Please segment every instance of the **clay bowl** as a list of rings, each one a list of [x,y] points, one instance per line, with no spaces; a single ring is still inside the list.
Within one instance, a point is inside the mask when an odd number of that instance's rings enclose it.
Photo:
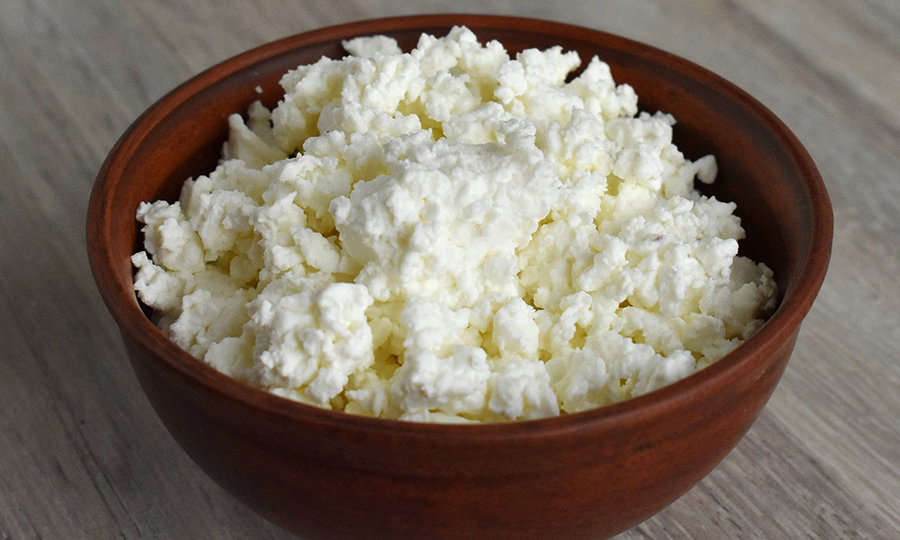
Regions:
[[[743,436],[769,398],[786,365],[802,321],[821,286],[830,254],[833,215],[818,169],[800,143],[770,111],[730,83],[683,59],[632,41],[593,30],[544,21],[507,17],[431,15],[353,23],[302,34],[257,48],[209,69],[164,97],[138,119],[116,144],[99,173],[90,202],[87,228],[90,263],[100,291],[121,332],[132,366],[146,395],[173,436],[198,465],[230,493],[273,522],[311,539],[356,538],[598,538],[612,535],[640,523],[682,495],[721,461]],[[518,423],[470,426],[421,424],[371,419],[316,408],[282,399],[228,378],[182,351],[153,325],[132,291],[131,255],[140,244],[134,214],[139,202],[174,197],[185,178],[212,170],[227,134],[226,117],[260,98],[271,107],[280,97],[277,82],[284,71],[324,56],[341,56],[340,40],[373,33],[389,34],[410,49],[422,31],[443,35],[454,24],[467,24],[482,40],[499,39],[512,53],[527,47],[577,49],[585,61],[595,54],[611,64],[615,80],[635,87],[643,110],[664,110],[677,117],[676,142],[689,158],[711,153],[717,155],[721,176],[707,192],[736,202],[748,235],[741,250],[773,268],[780,290],[780,307],[756,336],[710,368],[666,388],[618,405],[556,418]]]

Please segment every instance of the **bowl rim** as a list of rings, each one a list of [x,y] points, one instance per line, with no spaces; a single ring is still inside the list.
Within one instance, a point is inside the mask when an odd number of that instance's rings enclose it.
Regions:
[[[111,149],[98,174],[89,200],[87,216],[87,244],[89,261],[96,284],[123,337],[148,350],[157,363],[204,390],[292,423],[331,430],[340,428],[373,434],[447,440],[480,441],[530,439],[574,434],[588,428],[592,430],[614,429],[626,422],[647,419],[664,410],[715,392],[717,387],[738,380],[793,336],[811,307],[824,279],[830,257],[833,232],[833,216],[828,192],[811,156],[785,124],[755,98],[720,76],[692,62],[649,45],[602,31],[553,21],[511,16],[460,14],[429,14],[364,20],[316,29],[267,43],[216,64],[177,86],[144,111],[129,127]],[[450,27],[462,24],[476,31],[480,28],[500,28],[542,33],[589,42],[600,42],[621,52],[668,65],[734,99],[768,126],[797,165],[811,204],[812,230],[807,257],[791,289],[786,291],[775,312],[750,339],[717,362],[681,380],[644,395],[594,409],[547,418],[498,423],[474,424],[427,423],[374,418],[321,408],[283,398],[230,377],[189,354],[166,337],[142,312],[131,284],[120,281],[115,270],[119,264],[111,249],[110,217],[117,183],[131,157],[146,137],[165,116],[202,89],[266,59],[317,43],[394,31]]]

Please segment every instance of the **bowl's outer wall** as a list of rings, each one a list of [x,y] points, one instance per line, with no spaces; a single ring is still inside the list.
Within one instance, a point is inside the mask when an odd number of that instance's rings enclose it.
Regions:
[[[385,432],[378,435],[297,424],[200,388],[173,370],[160,369],[144,349],[126,341],[133,366],[143,388],[163,422],[189,455],[229,492],[268,519],[309,539],[486,538],[528,539],[567,538],[603,538],[625,530],[668,505],[708,473],[740,440],[767,400],[786,366],[796,333],[747,375],[727,386],[696,393],[664,411],[625,424],[603,423],[564,435],[511,441],[450,439],[436,442]]]
[[[704,476],[734,447],[767,401],[785,367],[802,320],[822,282],[830,248],[831,216],[826,194],[811,159],[784,126],[750,98],[704,70],[661,51],[594,31],[542,21],[478,16],[425,16],[347,25],[296,36],[247,53],[215,67],[172,92],[141,117],[119,141],[101,171],[90,204],[88,228],[89,256],[99,289],[121,329],[136,375],[159,416],[188,454],[227,490],[268,518],[310,538],[595,538],[620,532],[659,511]],[[141,243],[134,213],[140,201],[176,197],[183,179],[212,170],[227,134],[227,117],[258,99],[271,106],[278,100],[280,74],[299,64],[341,54],[340,39],[368,33],[389,33],[409,49],[423,30],[441,35],[453,24],[467,24],[483,39],[500,39],[509,50],[558,45],[579,51],[584,60],[595,54],[610,63],[616,80],[634,85],[644,110],[669,112],[677,118],[676,141],[689,157],[716,154],[721,176],[709,192],[736,202],[748,236],[741,249],[774,268],[784,300],[775,316],[750,343],[703,372],[653,394],[601,410],[554,419],[497,427],[427,426],[363,419],[293,404],[233,381],[187,355],[155,329],[139,310],[133,291],[130,256]]]

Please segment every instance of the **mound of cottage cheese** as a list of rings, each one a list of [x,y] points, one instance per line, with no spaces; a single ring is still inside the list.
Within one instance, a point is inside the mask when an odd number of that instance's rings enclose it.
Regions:
[[[671,142],[674,119],[666,114],[637,113],[637,97],[629,85],[616,86],[607,65],[595,57],[571,82],[566,77],[581,64],[576,52],[527,50],[511,58],[498,41],[482,46],[470,30],[459,27],[440,39],[426,34],[408,55],[386,36],[346,41],[347,57],[299,67],[283,76],[284,97],[271,112],[257,101],[245,119],[233,114],[222,160],[211,174],[186,181],[178,202],[142,203],[136,217],[144,224],[145,250],[133,256],[136,292],[159,314],[158,324],[178,345],[226,374],[290,399],[351,413],[404,420],[458,422],[532,419],[585,410],[649,392],[693,373],[727,354],[756,330],[776,304],[776,289],[770,269],[737,255],[742,229],[733,204],[699,195],[693,181],[712,182],[717,171],[713,156],[688,161]]]

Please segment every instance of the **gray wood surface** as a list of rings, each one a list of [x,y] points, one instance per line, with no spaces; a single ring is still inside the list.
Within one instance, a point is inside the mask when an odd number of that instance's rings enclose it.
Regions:
[[[172,441],[143,396],[125,359],[118,333],[94,287],[84,251],[85,209],[94,177],[114,141],[147,106],[185,79],[241,51],[294,33],[353,20],[403,14],[452,11],[526,15],[589,26],[640,40],[695,61],[739,85],[772,109],[799,136],[819,166],[833,200],[836,225],[832,266],[821,294],[806,321],[793,358],[773,398],[749,434],[713,473],[662,513],[618,537],[659,539],[900,538],[900,191],[900,4],[895,0],[672,1],[654,0],[513,0],[377,2],[373,0],[238,1],[2,0],[0,7],[0,539],[287,539],[291,536],[245,509],[205,476]]]

